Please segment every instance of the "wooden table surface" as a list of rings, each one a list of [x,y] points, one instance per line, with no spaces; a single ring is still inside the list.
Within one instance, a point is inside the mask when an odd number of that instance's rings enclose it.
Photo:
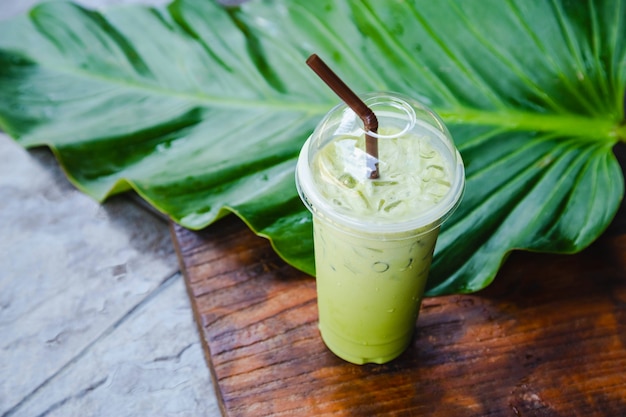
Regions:
[[[198,325],[203,336],[206,358],[213,375],[224,416],[369,416],[382,415],[479,416],[626,416],[626,230],[623,211],[603,236],[590,247],[577,255],[555,255],[515,252],[508,258],[492,286],[476,294],[435,297],[424,300],[412,346],[399,358],[387,364],[358,366],[342,361],[326,349],[318,333],[315,280],[287,265],[274,254],[268,242],[252,233],[233,215],[197,233],[172,224],[172,233]]]

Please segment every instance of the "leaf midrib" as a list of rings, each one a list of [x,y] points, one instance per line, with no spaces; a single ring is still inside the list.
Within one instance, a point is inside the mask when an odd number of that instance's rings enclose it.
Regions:
[[[113,86],[131,89],[157,95],[184,100],[214,107],[229,108],[264,108],[291,111],[300,111],[308,113],[312,115],[323,114],[329,109],[328,104],[291,101],[282,101],[267,97],[260,100],[255,100],[244,98],[221,97],[184,91],[179,91],[167,88],[161,87],[157,84],[142,83],[134,80],[116,78],[86,70],[82,70],[74,67],[44,64],[35,61],[35,64],[48,70],[70,76],[83,78],[93,81],[102,82]]]
[[[610,144],[614,144],[619,140],[626,141],[624,137],[624,127],[610,118],[593,118],[570,114],[543,114],[520,111],[508,108],[490,111],[458,106],[452,109],[433,109],[448,123],[458,123],[488,126],[502,126],[509,130],[524,131],[557,132],[568,137],[576,137],[591,141],[603,140]],[[147,83],[133,82],[71,67],[37,64],[52,71],[149,93],[198,103],[208,107],[240,109],[263,109],[305,113],[311,117],[321,117],[337,102],[317,103],[290,101],[283,101],[268,97],[261,100],[237,99],[174,90]]]
[[[439,110],[438,113],[447,123],[489,126],[499,126],[509,131],[520,131],[549,132],[556,133],[568,138],[578,138],[582,140],[594,142],[602,140],[608,144],[615,144],[622,135],[618,123],[609,118],[593,118],[572,114],[544,114],[525,112],[509,109],[502,111],[485,111],[462,107],[454,109]]]

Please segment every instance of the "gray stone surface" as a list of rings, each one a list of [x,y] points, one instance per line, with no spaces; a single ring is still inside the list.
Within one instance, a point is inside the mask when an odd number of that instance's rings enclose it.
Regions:
[[[214,391],[178,266],[166,222],[124,197],[115,197],[101,205],[78,191],[68,182],[48,149],[26,151],[5,135],[0,134],[0,416],[220,416]],[[25,10],[36,1],[0,0],[0,20]],[[125,1],[81,0],[83,4],[94,7]]]
[[[48,150],[24,151],[4,135],[0,137],[0,262],[0,416],[76,415],[129,416],[218,416],[219,411],[189,304],[165,222],[124,198],[114,198],[101,205],[77,191],[68,183]]]

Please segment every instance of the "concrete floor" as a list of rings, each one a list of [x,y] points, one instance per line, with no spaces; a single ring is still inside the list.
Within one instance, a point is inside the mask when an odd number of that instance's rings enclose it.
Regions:
[[[166,222],[124,196],[99,204],[75,189],[66,179],[51,153],[46,149],[24,150],[10,138],[0,132],[0,416],[219,416],[220,412],[174,251]],[[37,0],[0,0],[0,21],[30,8]],[[85,5],[96,7],[130,0],[80,0]],[[156,3],[160,1],[134,1]]]

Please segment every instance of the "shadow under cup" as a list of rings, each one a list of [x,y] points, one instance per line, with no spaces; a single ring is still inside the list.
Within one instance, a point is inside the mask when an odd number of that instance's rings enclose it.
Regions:
[[[358,117],[344,104],[337,105],[322,120],[302,148],[296,170],[296,182],[300,196],[313,215],[316,275],[320,332],[327,347],[340,358],[356,364],[387,362],[397,357],[408,347],[413,334],[440,226],[459,204],[465,185],[463,163],[444,124],[434,112],[415,100],[395,93],[375,93],[361,96],[377,116],[380,128],[378,134],[380,178],[372,181],[366,174],[367,163],[362,144],[365,133]],[[437,173],[431,173],[434,151],[438,156]],[[411,204],[399,197],[417,195],[417,203]],[[439,183],[447,184],[443,191]]]

